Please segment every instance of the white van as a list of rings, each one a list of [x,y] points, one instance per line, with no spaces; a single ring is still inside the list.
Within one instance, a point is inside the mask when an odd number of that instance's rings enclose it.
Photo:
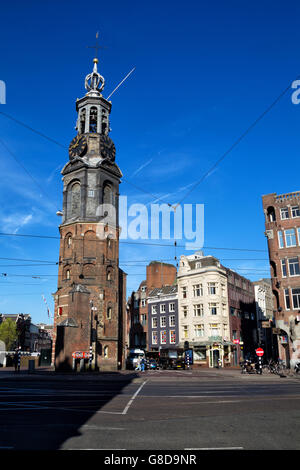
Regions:
[[[145,354],[144,350],[138,349],[130,349],[129,354],[127,358],[126,365],[127,369],[135,369],[139,359],[145,358]]]

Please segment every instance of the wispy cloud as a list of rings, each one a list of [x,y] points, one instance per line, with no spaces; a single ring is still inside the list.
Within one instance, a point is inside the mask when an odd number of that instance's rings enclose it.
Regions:
[[[140,171],[150,164],[153,160],[153,158],[149,160],[138,168],[132,175],[132,177],[137,175]]]
[[[31,222],[33,218],[33,213],[24,215],[22,214],[17,213],[2,217],[4,218],[0,219],[4,232],[12,233],[16,234],[20,229],[21,228]]]

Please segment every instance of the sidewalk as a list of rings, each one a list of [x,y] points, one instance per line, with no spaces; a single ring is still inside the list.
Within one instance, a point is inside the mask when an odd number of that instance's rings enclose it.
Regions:
[[[56,372],[52,366],[46,367],[41,366],[30,372],[27,367],[21,367],[20,372],[15,372],[14,367],[0,368],[0,379],[32,379],[71,380],[130,380],[145,377],[150,377],[163,376],[167,378],[176,376],[194,378],[209,377],[219,377],[224,379],[231,378],[250,380],[254,378],[258,379],[276,379],[280,380],[289,379],[300,379],[300,374],[296,374],[292,371],[288,371],[282,376],[275,374],[241,374],[241,369],[237,368],[207,368],[183,370],[161,370],[155,371],[147,370],[143,372],[132,370],[108,371],[103,371],[91,372],[87,371],[83,372]]]

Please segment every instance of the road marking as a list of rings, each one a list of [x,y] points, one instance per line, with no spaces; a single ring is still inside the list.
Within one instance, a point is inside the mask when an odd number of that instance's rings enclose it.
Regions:
[[[126,415],[130,407],[134,400],[137,396],[141,390],[148,381],[149,380],[147,380],[142,383],[142,384],[132,397],[129,401],[125,408],[124,409],[122,413],[124,415]]]

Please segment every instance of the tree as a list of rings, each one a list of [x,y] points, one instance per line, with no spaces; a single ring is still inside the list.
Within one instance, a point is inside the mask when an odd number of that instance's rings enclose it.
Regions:
[[[14,345],[17,339],[17,327],[15,322],[11,319],[5,319],[0,325],[0,340],[2,340],[5,344],[6,348],[9,352]]]

